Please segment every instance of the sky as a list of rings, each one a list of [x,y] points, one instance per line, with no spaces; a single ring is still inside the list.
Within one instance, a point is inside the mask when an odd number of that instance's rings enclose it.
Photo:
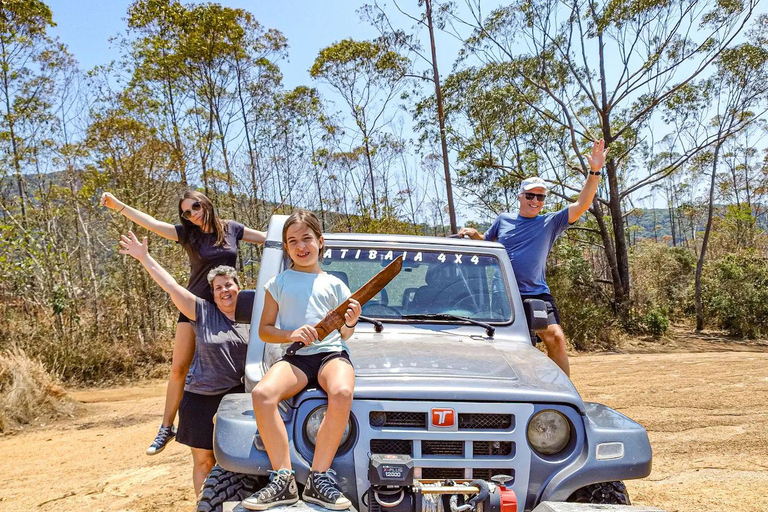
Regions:
[[[242,8],[252,13],[262,26],[279,30],[286,36],[289,46],[289,60],[278,63],[284,76],[284,87],[288,90],[300,85],[315,86],[328,99],[335,102],[339,111],[346,107],[328,87],[312,79],[308,71],[321,49],[345,38],[370,39],[378,36],[377,31],[366,22],[361,21],[357,12],[368,0],[217,0],[221,4],[229,7]],[[45,0],[53,12],[54,20],[57,24],[50,32],[68,46],[84,71],[105,64],[119,57],[118,49],[109,42],[109,38],[125,31],[125,15],[132,0]],[[436,31],[438,58],[442,77],[448,75],[460,48],[460,42],[452,37]],[[416,0],[402,0],[400,4],[416,10]],[[400,18],[396,22],[400,28],[410,29],[411,23]],[[499,2],[496,1],[483,2],[485,14]],[[390,3],[387,13],[393,16],[398,16]],[[410,133],[410,122],[406,120],[404,129]],[[658,197],[653,197],[652,203],[658,202]]]
[[[370,0],[219,0],[215,2],[228,7],[246,9],[265,28],[279,30],[288,40],[288,61],[279,61],[285,89],[289,90],[301,85],[317,87],[323,96],[335,103],[337,110],[345,109],[343,101],[327,86],[312,79],[308,71],[321,49],[346,38],[360,40],[376,38],[379,34],[369,23],[362,21],[356,11]],[[120,57],[117,46],[109,42],[110,38],[126,30],[125,17],[132,0],[45,0],[52,11],[56,25],[49,33],[63,42],[78,62],[82,70],[88,70],[98,65],[104,65]],[[442,76],[449,74],[461,44],[456,38],[437,31],[438,61]],[[402,29],[409,29],[412,23],[399,16],[396,10],[390,7],[387,12]],[[460,223],[469,212],[462,206],[460,198],[455,196]],[[408,117],[403,128],[406,136],[413,137]],[[416,11],[416,1],[404,0],[400,5],[410,5]],[[203,3],[182,0],[183,3]]]
[[[218,0],[221,5],[236,8],[242,8],[252,13],[264,27],[277,29],[287,37],[289,45],[289,62],[280,63],[286,88],[313,84],[308,72],[320,49],[346,38],[371,39],[379,34],[367,23],[359,20],[356,10],[365,4],[365,0]],[[51,30],[51,34],[60,37],[85,70],[119,57],[117,49],[110,46],[109,38],[125,30],[125,18],[128,7],[132,2],[128,0],[47,0],[57,26]],[[449,72],[458,47],[458,42],[446,40],[443,45],[450,44],[452,54],[438,60],[445,73]]]

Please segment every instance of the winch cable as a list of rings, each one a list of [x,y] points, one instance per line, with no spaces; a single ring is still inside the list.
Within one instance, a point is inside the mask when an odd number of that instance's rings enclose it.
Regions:
[[[442,495],[434,494],[422,494],[422,504],[421,506],[422,512],[444,512],[443,507]]]
[[[470,510],[475,510],[476,505],[486,499],[490,493],[488,483],[480,480],[476,480],[468,484],[457,484],[452,481],[447,481],[440,483],[422,483],[421,487],[427,489],[431,487],[435,488],[463,486],[470,487],[476,487],[481,490],[476,496],[463,505],[458,505],[458,494],[475,494],[472,492],[453,494],[449,501],[450,511],[445,510],[443,498],[445,494],[435,493],[421,493],[422,499],[421,508],[422,512],[464,512]]]

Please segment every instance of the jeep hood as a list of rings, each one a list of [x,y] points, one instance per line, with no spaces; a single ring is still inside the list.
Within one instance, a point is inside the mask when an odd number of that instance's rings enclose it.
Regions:
[[[537,349],[525,343],[441,333],[424,334],[398,333],[397,337],[380,334],[360,336],[348,342],[356,374],[355,399],[378,399],[530,402],[571,404],[583,412],[583,403],[571,382],[559,368]]]

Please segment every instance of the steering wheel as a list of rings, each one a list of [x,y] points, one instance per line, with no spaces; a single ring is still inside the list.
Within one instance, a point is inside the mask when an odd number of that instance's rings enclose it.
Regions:
[[[476,312],[478,308],[476,297],[472,294],[466,294],[460,297],[453,305],[453,308],[458,309],[463,309],[469,311]],[[469,307],[471,303],[471,308]]]

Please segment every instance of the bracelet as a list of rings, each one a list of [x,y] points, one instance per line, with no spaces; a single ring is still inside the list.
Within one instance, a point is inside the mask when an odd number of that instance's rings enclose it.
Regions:
[[[601,174],[601,172],[599,171],[591,171],[590,169],[589,174],[591,175],[600,176]]]
[[[121,208],[122,209],[117,212],[120,213],[125,209],[127,205],[123,204],[125,205]]]
[[[347,328],[351,329],[355,327],[356,326],[358,322],[357,322],[351,326],[347,325],[345,321],[344,324]]]

